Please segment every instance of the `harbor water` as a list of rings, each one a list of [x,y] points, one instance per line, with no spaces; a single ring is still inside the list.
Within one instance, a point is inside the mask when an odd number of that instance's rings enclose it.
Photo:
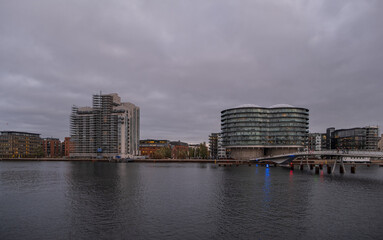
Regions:
[[[317,175],[307,168],[303,171],[277,167],[246,166],[219,167],[215,164],[183,163],[132,163],[54,162],[2,161],[0,165],[0,239],[198,239],[383,239],[383,168],[376,166],[359,166],[353,175],[348,167],[345,174],[339,174],[338,170],[332,175],[327,174],[325,168]]]

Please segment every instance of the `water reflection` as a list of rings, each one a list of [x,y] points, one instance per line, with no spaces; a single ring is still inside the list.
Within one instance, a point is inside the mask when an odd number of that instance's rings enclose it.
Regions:
[[[383,168],[358,168],[357,174],[315,175],[314,171],[290,171],[290,169],[240,166],[236,167],[203,167],[198,164],[128,164],[75,162],[71,163],[0,163],[0,235],[0,239],[91,239],[95,238],[116,239],[298,239],[320,238],[379,239],[383,233],[378,223],[383,222],[381,203],[383,196]]]
[[[124,228],[125,220],[129,219],[132,228],[134,228],[135,224],[140,216],[140,209],[136,206],[143,200],[140,199],[139,182],[137,177],[138,171],[130,171],[128,164],[94,163],[72,163],[70,173],[67,177],[68,189],[67,195],[69,204],[67,206],[67,210],[70,216],[72,229],[70,237],[80,236],[88,234],[103,237],[113,236],[116,231],[121,232],[129,230]],[[132,232],[128,234],[134,236]]]
[[[270,187],[271,183],[270,178],[270,170],[269,168],[265,168],[265,172],[264,185],[263,190],[264,196],[263,200],[264,204],[264,207],[268,208],[270,207],[268,203],[269,203],[270,199]]]

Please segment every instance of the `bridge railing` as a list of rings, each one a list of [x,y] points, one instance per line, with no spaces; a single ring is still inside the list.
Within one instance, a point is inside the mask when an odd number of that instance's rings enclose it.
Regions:
[[[369,156],[373,156],[371,157],[378,156],[383,156],[383,152],[379,151],[364,151],[346,150],[328,150],[324,151],[304,151],[293,153],[290,154],[292,155],[296,154],[297,155],[333,155],[331,154],[338,155],[352,155]]]
[[[347,151],[339,150],[340,151],[334,150],[328,150],[324,151],[304,151],[291,153],[276,155],[272,156],[268,156],[257,158],[259,159],[278,158],[283,157],[287,157],[292,155],[299,156],[306,156],[325,155],[332,155],[358,157],[358,156],[363,157],[377,157],[382,158],[383,156],[383,152],[375,151],[350,151],[352,150]]]

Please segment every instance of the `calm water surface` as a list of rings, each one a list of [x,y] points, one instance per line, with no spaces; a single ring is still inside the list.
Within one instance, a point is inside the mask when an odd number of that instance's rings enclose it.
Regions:
[[[383,239],[383,168],[375,167],[357,167],[357,174],[350,174],[349,170],[345,175],[335,174],[331,176],[326,173],[318,175],[306,170],[302,172],[298,170],[292,171],[282,168],[249,167],[245,166],[225,168],[209,164],[145,163],[119,163],[63,162],[0,162],[0,239]]]

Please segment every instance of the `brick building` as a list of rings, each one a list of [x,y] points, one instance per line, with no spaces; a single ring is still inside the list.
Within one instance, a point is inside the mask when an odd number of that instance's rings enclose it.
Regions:
[[[188,144],[180,141],[172,141],[174,142],[170,142],[170,145],[172,154],[171,154],[173,159],[188,158],[189,148]]]
[[[63,143],[62,144],[62,155],[66,157],[69,157],[74,145],[73,142],[72,142],[70,137],[65,137],[65,139]]]
[[[149,139],[145,140],[140,140],[140,144],[139,147],[141,155],[144,156],[152,157],[155,152],[160,149],[166,147],[170,147],[170,141],[168,140],[160,140]]]
[[[42,144],[44,155],[44,157],[55,158],[61,157],[62,155],[61,142],[59,139],[55,138],[45,138],[42,140]]]

